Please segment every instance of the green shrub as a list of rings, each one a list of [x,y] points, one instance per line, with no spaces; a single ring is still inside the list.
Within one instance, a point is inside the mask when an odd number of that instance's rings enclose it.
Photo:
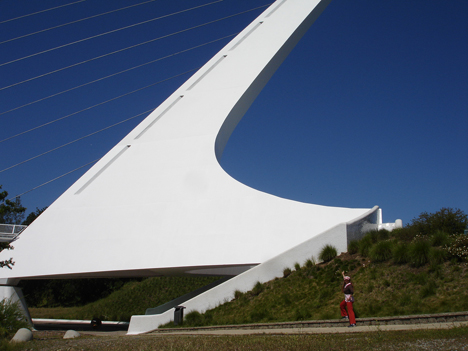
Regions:
[[[359,254],[366,257],[369,255],[369,251],[373,244],[372,237],[369,235],[365,235],[359,242]]]
[[[348,248],[349,255],[350,254],[356,254],[359,250],[359,241],[357,240],[353,240],[349,243]]]
[[[377,243],[379,240],[379,231],[377,230],[371,230],[365,234],[365,237],[369,237],[373,244]]]
[[[388,260],[392,258],[392,242],[387,240],[388,241],[381,241],[372,246],[369,251],[369,256],[373,261],[378,262],[383,262]]]
[[[242,297],[243,295],[243,293],[239,290],[235,290],[234,295],[234,299],[238,299]]]
[[[320,260],[326,262],[328,262],[334,259],[337,255],[337,250],[334,246],[330,245],[325,245],[320,252],[319,257]]]
[[[285,268],[283,271],[283,276],[284,278],[288,277],[291,273],[292,272],[290,268]]]
[[[307,260],[305,264],[305,265],[307,268],[311,268],[315,266],[316,264],[315,260],[312,256],[312,258]]]
[[[437,265],[443,263],[447,259],[448,255],[447,251],[443,249],[439,248],[431,248],[430,252],[429,253],[429,259],[432,265]]]
[[[449,244],[450,242],[450,236],[446,232],[439,230],[438,230],[434,232],[430,238],[430,242],[432,246],[444,246]]]
[[[413,267],[419,267],[425,265],[429,260],[429,255],[431,247],[428,241],[422,240],[417,240],[410,244],[408,250],[409,261]]]
[[[302,268],[301,267],[299,263],[295,263],[294,266],[296,271],[298,271]]]
[[[408,256],[408,246],[407,244],[403,242],[399,242],[394,245],[392,252],[392,257],[395,263],[398,264],[403,264],[407,263],[409,259]]]
[[[415,229],[416,228],[409,227],[406,227],[402,228],[398,228],[393,230],[391,234],[396,239],[400,241],[409,242],[411,242],[418,233]]]
[[[28,328],[30,327],[20,307],[18,302],[13,303],[10,299],[4,299],[0,301],[0,337],[3,338],[9,337],[15,334],[18,329],[22,328]]]
[[[422,212],[418,217],[413,219],[410,224],[409,227],[413,228],[417,233],[425,236],[429,236],[439,230],[450,234],[463,233],[468,223],[468,217],[461,209],[443,208],[434,213]]]
[[[204,319],[202,314],[197,311],[192,311],[185,315],[184,320],[184,324],[191,326],[200,326],[204,325]]]
[[[252,294],[255,296],[256,296],[263,292],[264,290],[264,285],[262,284],[263,283],[257,282],[252,290]]]
[[[384,229],[380,229],[378,232],[377,239],[378,237],[378,241],[382,241],[387,240],[390,238],[390,232],[388,230]]]
[[[446,249],[449,254],[454,258],[461,261],[468,261],[468,235],[461,234],[459,235],[453,235],[454,239],[452,243],[448,245]]]

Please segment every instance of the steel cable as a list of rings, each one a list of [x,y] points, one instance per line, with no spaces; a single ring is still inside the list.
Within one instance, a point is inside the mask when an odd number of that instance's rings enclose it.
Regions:
[[[52,152],[60,149],[64,147],[72,144],[89,137],[116,126],[126,122],[142,115],[148,113],[152,112],[155,108],[148,110],[121,121],[114,124],[106,127],[97,131],[91,133],[79,138],[69,142],[61,145],[55,148],[49,150],[45,152],[22,161],[16,164],[6,168],[2,170],[0,170],[0,173],[4,173],[3,172],[23,164],[43,156]]]
[[[184,50],[153,60],[147,62],[112,74],[91,81],[68,89],[59,92],[45,97],[22,105],[3,112],[0,112],[0,116],[7,113],[17,110],[22,108],[48,99],[79,88],[104,80],[135,69],[175,56],[210,44],[233,36],[237,34],[237,33],[229,35],[207,42]],[[13,138],[16,136],[13,136],[2,140],[0,140],[0,143]]]
[[[124,7],[106,12],[73,21],[66,23],[58,25],[41,30],[31,33],[30,33],[17,37],[2,41],[0,44],[2,44],[31,36],[37,34],[41,33],[66,26],[69,25],[77,23],[90,19],[95,18],[123,10],[133,7],[139,6],[151,2],[158,1],[156,0],[149,0],[144,2]]]
[[[131,25],[123,27],[96,35],[65,44],[33,54],[7,62],[0,64],[0,67],[29,58],[37,56],[42,54],[73,45],[79,43],[92,39],[116,32],[143,24],[158,20],[164,18],[165,18],[196,9],[216,3],[223,1],[224,0],[216,0],[216,1],[187,9],[176,12],[149,20],[141,22]]]
[[[0,141],[0,143],[25,134],[46,126],[65,119],[80,113],[105,104],[118,99],[129,95],[143,90],[156,85],[181,76],[199,69],[199,67],[170,77],[140,88],[107,100],[91,106],[89,106],[83,109],[69,114],[48,122],[30,129],[4,139]],[[4,168],[0,173],[6,170]],[[9,167],[9,169],[13,167]]]
[[[83,2],[87,0],[80,0],[74,2],[62,5],[47,9],[35,12],[30,14],[24,15],[14,18],[6,20],[0,21],[0,24],[6,23],[12,21],[27,17],[41,13],[47,12],[53,10],[64,7],[76,4],[77,3]]]

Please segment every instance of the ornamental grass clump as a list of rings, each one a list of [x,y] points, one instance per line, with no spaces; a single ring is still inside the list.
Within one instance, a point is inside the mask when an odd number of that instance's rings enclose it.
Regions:
[[[448,256],[448,255],[447,251],[441,248],[434,247],[430,249],[429,256],[430,263],[433,265],[437,265],[442,263],[445,262]]]
[[[416,240],[409,245],[408,251],[409,261],[412,266],[416,267],[420,267],[424,265],[429,262],[429,255],[431,247],[428,241],[422,240]]]
[[[22,328],[28,328],[30,327],[20,307],[18,302],[13,302],[9,299],[4,299],[0,301],[0,338],[6,338],[12,336],[18,330]]]
[[[353,240],[349,243],[348,248],[349,255],[350,254],[354,254],[358,253],[359,249],[359,241],[357,240]]]
[[[370,248],[372,247],[373,243],[372,236],[366,234],[359,242],[359,249],[358,251],[361,256],[363,256],[368,257]]]
[[[315,266],[316,264],[314,257],[311,257],[313,258],[307,260],[305,264],[305,265],[307,268],[311,268]]]
[[[409,259],[408,254],[408,246],[405,242],[400,242],[395,244],[392,250],[392,256],[394,263],[399,264],[405,264],[407,263]]]
[[[450,236],[446,232],[439,230],[438,230],[433,234],[431,235],[430,240],[431,245],[437,247],[448,245],[449,245],[450,241]]]
[[[264,285],[258,281],[255,285],[252,290],[252,295],[257,296],[264,291]]]
[[[195,327],[204,325],[204,316],[197,311],[192,311],[187,314],[186,315],[184,319],[184,324]]]
[[[324,246],[320,252],[319,257],[320,260],[324,262],[328,262],[334,259],[337,255],[337,250],[334,246],[327,244],[329,245]]]
[[[369,251],[369,256],[373,262],[383,262],[391,259],[392,257],[392,242],[387,240],[385,241],[381,241],[372,246]]]

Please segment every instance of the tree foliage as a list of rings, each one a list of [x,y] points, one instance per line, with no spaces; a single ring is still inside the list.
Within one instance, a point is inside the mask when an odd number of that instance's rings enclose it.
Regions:
[[[21,224],[24,218],[24,214],[27,209],[21,205],[21,201],[19,197],[18,197],[13,200],[6,199],[8,195],[8,191],[0,191],[0,223],[9,224]],[[0,184],[0,190],[3,188]]]
[[[9,299],[4,299],[0,301],[0,338],[11,337],[18,329],[23,328],[28,328],[30,327],[26,319],[24,314],[19,306],[18,302],[13,302]]]
[[[21,201],[18,196],[14,201],[7,199],[8,193],[7,191],[0,191],[0,223],[5,224],[20,224],[24,218],[24,214],[27,209],[21,205]],[[11,258],[7,260],[0,261],[0,268],[7,267],[11,269],[14,264],[13,259]],[[0,242],[0,252],[4,250],[12,250],[13,246],[6,242]],[[3,188],[0,184],[0,190]]]
[[[24,225],[30,225],[35,219],[39,217],[39,215],[43,213],[47,208],[48,207],[41,208],[43,209],[36,208],[36,211],[29,213],[29,214],[26,218],[21,224]]]
[[[423,212],[417,217],[413,219],[409,225],[417,234],[428,236],[433,234],[437,231],[445,232],[449,234],[462,233],[467,226],[468,222],[468,217],[461,209],[441,208],[440,210],[434,213]]]

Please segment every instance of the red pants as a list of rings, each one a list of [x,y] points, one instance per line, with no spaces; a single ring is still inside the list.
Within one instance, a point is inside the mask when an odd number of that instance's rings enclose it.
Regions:
[[[353,309],[353,303],[351,302],[346,302],[344,299],[340,304],[341,316],[343,317],[348,316],[350,324],[356,324],[355,315]],[[346,310],[347,308],[347,312]]]

